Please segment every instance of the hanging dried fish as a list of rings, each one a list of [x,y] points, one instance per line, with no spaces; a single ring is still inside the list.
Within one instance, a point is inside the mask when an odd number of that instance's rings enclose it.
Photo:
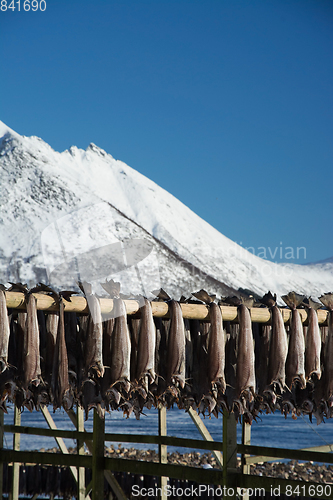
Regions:
[[[160,317],[155,317],[154,321],[156,332],[155,360],[155,373],[159,374],[155,379],[155,384],[154,393],[158,396],[164,394],[166,389],[167,371],[167,347],[168,343],[167,340],[169,328],[168,327],[169,320],[164,322]]]
[[[54,408],[59,408],[62,406],[67,410],[71,409],[73,402],[73,398],[70,389],[68,370],[68,359],[65,338],[64,309],[63,299],[60,297],[59,304],[59,319],[57,337],[56,345],[54,351],[54,356],[52,376],[52,390],[54,398]]]
[[[103,322],[103,352],[104,370],[104,374],[101,385],[102,394],[104,396],[111,385],[111,365],[112,361],[111,354],[111,343],[112,333],[114,328],[115,318],[110,318]]]
[[[131,380],[136,381],[137,364],[138,348],[139,340],[140,318],[127,317],[127,319],[131,342],[131,353],[130,372],[130,376]]]
[[[131,345],[130,333],[127,322],[127,315],[125,303],[120,297],[120,283],[116,282],[112,280],[100,284],[113,299],[113,306],[112,315],[114,319],[114,324],[112,334],[110,330],[111,346],[110,371],[110,387],[106,390],[106,383],[103,384],[103,390],[107,391],[108,395],[113,398],[118,406],[121,396],[114,384],[120,383],[127,393],[131,389],[130,380]]]
[[[47,341],[46,322],[46,317],[45,312],[41,310],[37,310],[37,316],[39,328],[40,342],[40,355],[41,373],[44,375],[46,366],[45,362],[46,348]]]
[[[75,312],[64,312],[65,332],[65,337],[67,349],[68,363],[68,367],[70,379],[70,383],[73,384],[76,379],[77,381],[78,371],[78,360],[80,353],[78,338],[78,325],[77,316]],[[64,297],[67,301],[66,297]]]
[[[9,320],[6,303],[6,297],[3,289],[0,288],[0,374],[6,370],[8,366],[8,350],[10,334],[10,325]]]
[[[99,299],[92,293],[92,289],[90,284],[85,282],[83,283],[79,283],[80,288],[85,294],[89,309],[89,317],[87,331],[85,351],[85,375],[92,378],[95,374],[98,377],[103,377],[104,373],[103,356],[102,350],[103,346],[103,338],[102,317]]]
[[[26,293],[27,309],[27,316],[25,325],[24,340],[23,366],[24,370],[24,389],[27,390],[30,384],[37,386],[39,385],[41,373],[40,364],[39,330],[37,316],[37,299],[30,293]]]
[[[257,323],[253,323],[253,331],[255,351],[255,371],[257,390],[258,393],[261,397],[268,386],[268,370],[269,348],[271,333],[271,326]]]
[[[204,302],[209,306],[211,327],[210,328],[208,344],[208,357],[207,372],[208,378],[211,384],[216,384],[223,394],[225,391],[226,386],[225,377],[225,346],[226,340],[223,325],[222,315],[220,306],[214,303],[215,295],[211,296],[204,290],[200,290],[199,292],[191,294]]]
[[[114,309],[115,322],[111,340],[111,384],[113,385],[120,381],[127,393],[130,389],[130,369],[131,347],[130,336],[127,321],[127,315],[124,301],[120,298],[114,298]]]
[[[301,318],[299,312],[296,308],[302,303],[305,297],[299,295],[294,292],[290,292],[287,296],[281,296],[284,301],[291,309],[291,324],[288,351],[286,362],[286,383],[289,389],[298,382],[303,390],[306,386],[305,377],[304,360],[305,346],[303,330]]]
[[[313,378],[321,379],[321,348],[322,342],[320,329],[318,321],[317,309],[321,308],[321,304],[313,301],[310,296],[307,303],[304,303],[307,309],[308,315],[308,323],[306,339],[305,356],[305,372],[306,380],[315,379]]]
[[[149,378],[149,382],[152,383],[155,381],[155,356],[156,334],[151,305],[149,301],[145,297],[144,302],[144,306],[140,308],[141,313],[141,317],[139,333],[138,348],[137,358],[136,377],[138,381],[143,381],[147,377]],[[148,391],[147,387],[144,388]]]
[[[203,322],[198,322],[200,321],[195,319],[190,321],[190,331],[193,344],[193,362],[191,382],[191,394],[196,406],[200,407],[203,398],[207,393],[208,395],[211,388],[210,382],[208,379],[207,367],[208,363],[207,345],[207,336],[204,332]]]
[[[27,312],[18,312],[16,321],[12,320],[11,329],[12,330],[11,335],[12,340],[16,339],[15,340],[15,353],[12,348],[10,355],[9,361],[17,370],[18,380],[22,381],[21,387],[23,386],[24,374],[25,367],[24,358],[25,331],[25,327],[27,319]],[[15,337],[12,338],[14,333]],[[23,398],[23,392],[22,395]]]
[[[185,375],[187,380],[188,380],[192,379],[193,365],[193,344],[191,334],[191,327],[190,320],[186,318],[185,320],[184,318],[185,340]]]
[[[288,345],[287,336],[281,311],[276,304],[276,295],[274,296],[269,292],[263,297],[262,302],[270,308],[271,314],[272,327],[269,351],[268,374],[268,386],[277,385],[281,393],[285,388],[285,367],[288,350]]]
[[[216,383],[223,394],[226,388],[225,377],[225,333],[224,333],[222,317],[220,306],[213,302],[211,302],[209,306],[210,310],[211,329],[210,331],[208,347],[208,375],[209,379],[212,384]]]
[[[168,339],[167,375],[167,383],[175,385],[179,384],[182,389],[185,385],[185,336],[184,325],[181,307],[179,303],[173,300],[168,302],[171,320]]]
[[[253,344],[252,325],[251,317],[249,309],[244,303],[238,306],[237,311],[239,323],[239,333],[237,358],[236,377],[236,383],[238,398],[241,394],[245,396],[251,401],[256,390],[255,369],[254,348]]]
[[[225,396],[228,409],[229,411],[232,408],[234,399],[238,398],[237,397],[236,390],[236,378],[237,356],[237,340],[239,337],[239,324],[232,324],[228,321],[229,322],[225,322],[226,334],[226,344],[225,348],[226,362],[225,368],[226,384],[227,384],[226,389]]]
[[[323,295],[319,299],[329,310],[327,322],[328,322],[328,332],[326,341],[324,357],[325,363],[325,367],[324,371],[325,377],[325,385],[326,399],[331,410],[333,406],[333,293],[328,293]]]

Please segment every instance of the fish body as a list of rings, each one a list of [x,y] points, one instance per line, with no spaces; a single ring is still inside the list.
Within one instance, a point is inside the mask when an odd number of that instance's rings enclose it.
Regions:
[[[181,388],[185,388],[185,350],[186,346],[185,339],[185,333],[184,324],[181,307],[179,303],[173,300],[169,301],[169,307],[171,319],[168,340],[167,372],[167,378],[168,384],[179,384]]]
[[[193,344],[191,334],[191,329],[190,320],[188,319],[184,319],[185,339],[185,375],[188,380],[192,378],[193,364]]]
[[[294,292],[291,292],[286,296],[281,297],[291,309],[291,324],[288,351],[286,362],[286,383],[290,390],[297,382],[304,389],[306,385],[305,378],[304,356],[305,350],[305,345],[303,329],[301,318],[299,312],[296,308],[304,299],[304,295],[302,298]]]
[[[24,360],[25,356],[25,334],[27,318],[27,312],[18,312],[17,317],[17,322],[14,321],[12,327],[12,332],[15,332],[15,353],[13,353],[11,364],[17,368],[18,374],[19,379],[24,380],[25,364]]]
[[[98,298],[92,294],[86,296],[90,311],[86,341],[85,362],[85,369],[86,375],[91,374],[95,374],[99,377],[103,377],[104,373],[103,356],[102,350],[103,346],[103,338],[102,317],[100,305]]]
[[[26,299],[27,301],[27,315],[25,324],[24,339],[23,368],[24,366],[24,389],[28,389],[28,385],[32,384],[38,386],[40,382],[41,371],[40,366],[39,329],[37,315],[37,300],[32,294],[28,294]]]
[[[77,378],[78,364],[77,360],[78,356],[78,332],[77,317],[75,312],[64,312],[65,330],[65,337],[67,349],[68,362],[68,366],[71,377]]]
[[[166,389],[167,371],[167,357],[168,353],[167,349],[168,341],[167,343],[168,331],[167,323],[158,317],[154,317],[154,321],[156,332],[155,360],[155,373],[159,375],[155,378],[155,383],[157,387],[155,392],[158,396],[164,393]]]
[[[196,405],[199,406],[201,401],[205,394],[209,394],[211,387],[211,385],[208,379],[208,372],[207,368],[208,364],[208,354],[206,346],[206,336],[203,332],[203,324],[196,319],[190,321],[190,332],[193,343],[193,364],[191,374],[191,393]]]
[[[115,318],[110,318],[103,322],[103,354],[104,370],[104,374],[102,382],[102,394],[104,395],[109,388],[111,384],[111,343],[112,333],[114,328]]]
[[[255,369],[257,390],[258,394],[262,395],[265,390],[267,389],[268,371],[269,349],[271,333],[271,325],[263,325],[256,322],[253,326],[253,331],[255,350]]]
[[[305,359],[305,375],[307,380],[311,379],[315,374],[318,379],[322,378],[321,377],[321,347],[322,343],[321,338],[321,334],[318,322],[318,317],[316,312],[311,306],[308,310],[308,324],[306,340]]]
[[[59,312],[55,312],[47,315],[46,322],[46,360],[45,358],[46,366],[45,370],[46,372],[46,379],[49,383],[53,368],[53,364],[55,348],[57,339],[59,319]]]
[[[130,370],[131,380],[136,380],[137,366],[138,347],[139,343],[139,334],[141,318],[134,318],[130,317],[128,320],[128,326],[130,334],[131,344],[131,355]]]
[[[249,391],[254,395],[256,387],[255,372],[255,364],[251,317],[249,309],[243,304],[237,307],[238,312],[239,328],[238,351],[237,356],[236,379],[236,383],[238,396]]]
[[[329,408],[329,414],[331,415],[333,403],[333,293],[327,293],[318,298],[329,310],[327,321],[328,325],[328,329],[327,336],[325,340],[324,357],[324,367],[325,389],[325,397],[327,401]]]
[[[122,382],[126,391],[128,392],[130,388],[130,370],[131,348],[130,334],[128,329],[126,308],[124,301],[120,298],[114,298],[114,309],[115,323],[111,338],[111,384],[113,385],[118,382]]]
[[[285,367],[288,351],[288,345],[287,336],[282,315],[280,310],[276,305],[271,306],[272,327],[269,351],[268,376],[268,385],[275,384],[279,386],[281,392],[285,389]]]
[[[37,318],[39,327],[40,347],[40,354],[41,374],[43,375],[45,374],[46,366],[45,360],[46,350],[47,339],[46,324],[46,316],[45,312],[41,310],[37,310]]]
[[[139,333],[138,347],[136,373],[136,377],[138,381],[148,376],[152,384],[155,380],[155,356],[156,334],[152,311],[150,303],[147,299],[144,299],[144,305],[141,309],[141,317]]]
[[[208,347],[208,376],[211,383],[217,383],[219,386],[222,392],[224,392],[226,387],[225,378],[225,336],[223,328],[223,321],[220,306],[213,302],[209,305],[210,311],[211,331],[210,331]]]
[[[65,338],[65,329],[64,308],[63,301],[60,299],[59,309],[60,307],[56,346],[54,352],[54,359],[52,375],[52,387],[54,398],[54,407],[57,408],[63,405],[68,410],[72,405],[72,397],[70,393],[70,389],[68,369],[68,359]]]
[[[0,288],[0,374],[6,370],[8,366],[8,350],[10,334],[10,325],[9,320],[6,303],[6,297],[4,291]]]
[[[330,407],[333,405],[332,401],[333,395],[333,310],[330,310],[328,316],[328,333],[325,348],[325,369],[324,367],[325,375],[325,389],[326,393],[325,395],[327,400]]]

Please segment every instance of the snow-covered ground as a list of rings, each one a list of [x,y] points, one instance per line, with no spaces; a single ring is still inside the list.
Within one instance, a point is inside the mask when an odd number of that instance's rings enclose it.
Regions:
[[[20,136],[0,121],[0,282],[13,281],[25,281],[31,285],[42,280],[58,286],[73,286],[77,278],[93,282],[97,292],[102,292],[98,284],[110,277],[121,280],[122,290],[131,293],[149,292],[161,286],[176,298],[182,293],[186,295],[202,287],[220,295],[242,288],[261,294],[270,290],[280,295],[293,290],[314,296],[333,290],[333,259],[311,265],[277,264],[260,258],[224,236],[169,193],[141,174],[93,144],[84,151],[74,146],[61,153],[55,151],[40,138]]]

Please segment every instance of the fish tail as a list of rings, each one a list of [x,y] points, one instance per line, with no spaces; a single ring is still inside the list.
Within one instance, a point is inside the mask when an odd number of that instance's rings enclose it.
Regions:
[[[333,293],[327,293],[318,298],[326,307],[332,311],[333,311]]]
[[[281,297],[283,300],[287,305],[289,307],[292,309],[296,309],[300,304],[302,304],[306,296],[298,294],[295,292],[289,292],[288,295],[285,295]]]

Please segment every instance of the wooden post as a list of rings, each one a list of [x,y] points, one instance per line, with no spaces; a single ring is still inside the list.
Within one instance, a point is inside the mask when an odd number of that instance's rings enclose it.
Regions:
[[[245,422],[243,417],[242,422],[242,444],[246,445],[250,445],[251,443],[251,426],[250,424]],[[246,458],[250,455],[242,454],[241,457],[241,461],[242,473],[245,474],[250,474],[250,465],[246,463]],[[247,493],[242,496],[243,500],[249,500],[249,496]]]
[[[104,446],[105,442],[104,438],[105,430],[105,423],[104,418],[100,418],[96,409],[94,409],[93,432],[93,442],[92,465],[92,500],[100,500],[104,499]]]
[[[4,413],[1,409],[0,412],[0,450],[4,449],[3,448],[4,427]],[[3,497],[3,462],[0,462],[0,499],[4,498]]]
[[[20,464],[15,462],[14,462],[12,468],[13,472],[12,477],[12,490],[10,496],[11,500],[18,500],[19,496],[19,482]],[[20,434],[14,432],[13,437],[13,451],[20,451]],[[14,425],[20,426],[21,422],[21,412],[15,405],[14,410]]]
[[[166,436],[167,434],[166,411],[165,407],[161,406],[158,410],[158,426],[159,436]],[[159,483],[161,490],[160,500],[164,500],[167,498],[165,489],[167,485],[168,478],[161,475]],[[165,445],[159,444],[159,463],[167,463],[167,446]]]
[[[115,495],[118,500],[127,500],[127,497],[112,473],[109,469],[104,471],[104,476],[107,481],[111,487]],[[70,419],[75,426],[77,426],[77,418],[73,410],[68,410],[67,413]],[[85,443],[88,449],[91,454],[93,453],[93,440],[84,440]],[[89,484],[86,489],[86,495],[89,495],[91,489]]]
[[[223,415],[223,486],[232,487],[234,491],[234,496],[228,494],[228,498],[236,500],[237,495],[236,494],[237,491],[233,484],[230,484],[229,473],[235,473],[237,468],[237,431],[236,420],[234,414],[232,413],[229,414],[225,409]]]
[[[77,484],[77,500],[85,500],[86,496],[85,479],[85,468],[81,467],[78,467],[77,472],[78,481]],[[84,431],[84,414],[83,409],[77,404],[77,431]],[[84,441],[81,439],[77,439],[77,455],[84,455]]]

